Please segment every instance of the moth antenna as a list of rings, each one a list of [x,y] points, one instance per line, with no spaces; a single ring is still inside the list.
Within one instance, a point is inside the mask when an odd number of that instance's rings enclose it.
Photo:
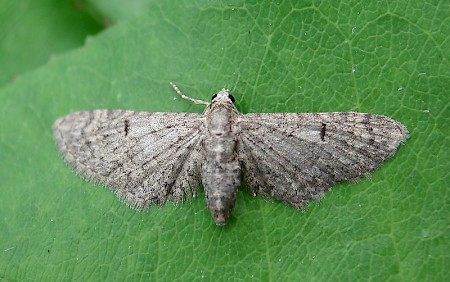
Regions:
[[[172,82],[170,82],[171,87],[172,86],[176,93],[180,95],[181,97],[182,98],[190,101],[196,104],[208,105],[211,103],[198,99],[192,98],[186,95]]]

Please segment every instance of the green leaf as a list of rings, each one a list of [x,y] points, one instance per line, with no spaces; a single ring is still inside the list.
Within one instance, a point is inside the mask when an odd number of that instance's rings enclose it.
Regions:
[[[83,2],[83,6],[96,18],[101,22],[110,23],[116,23],[120,21],[127,20],[131,20],[137,17],[152,15],[153,9],[155,9],[154,0],[135,0],[131,1],[115,0],[80,0]]]
[[[150,17],[122,22],[90,39],[85,46],[60,56],[43,67],[20,77],[0,91],[0,192],[0,277],[9,280],[195,280],[284,280],[329,281],[342,280],[449,281],[448,190],[449,101],[447,92],[450,87],[448,25],[447,6],[442,2],[349,2],[285,1],[264,4],[248,1],[199,1],[165,1],[152,4]],[[215,226],[202,195],[179,205],[155,206],[142,213],[129,209],[108,190],[82,180],[65,165],[58,154],[52,138],[51,126],[56,118],[74,111],[101,108],[119,108],[147,111],[202,112],[203,107],[177,98],[168,81],[174,81],[187,95],[206,100],[224,86],[232,89],[240,112],[360,111],[387,115],[405,124],[410,131],[410,138],[397,154],[370,177],[357,183],[336,185],[317,206],[314,202],[304,211],[297,211],[278,202],[272,202],[240,192],[231,221],[223,228]]]
[[[97,33],[101,27],[80,10],[76,10],[72,1],[48,0],[31,1],[27,0],[16,0],[14,1],[2,1],[0,4],[0,17],[1,21],[0,28],[0,85],[4,84],[16,76],[30,69],[34,69],[42,65],[48,61],[50,56],[61,53],[81,45],[87,35]]]

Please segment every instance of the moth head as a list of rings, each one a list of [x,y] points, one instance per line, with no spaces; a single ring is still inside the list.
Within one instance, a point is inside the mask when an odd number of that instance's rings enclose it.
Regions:
[[[223,88],[222,90],[212,96],[211,101],[219,101],[226,102],[231,101],[234,105],[235,99],[231,94],[228,89]]]

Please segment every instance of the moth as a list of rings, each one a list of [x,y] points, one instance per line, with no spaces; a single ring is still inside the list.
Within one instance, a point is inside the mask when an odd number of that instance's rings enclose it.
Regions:
[[[236,201],[236,193],[241,184],[253,195],[281,201],[297,208],[304,206],[309,200],[320,198],[325,190],[336,182],[354,180],[366,175],[375,170],[386,159],[393,156],[398,146],[408,138],[408,131],[404,125],[385,116],[365,113],[347,112],[307,113],[258,113],[242,114],[235,108],[234,99],[229,90],[224,89],[213,95],[210,103],[188,97],[181,92],[177,86],[171,83],[172,87],[181,97],[206,106],[203,113],[140,112],[124,110],[97,110],[76,112],[60,118],[52,125],[57,146],[65,161],[77,174],[90,181],[106,186],[132,208],[142,209],[152,205],[161,205],[167,202],[178,202],[195,196],[202,185],[204,189],[207,205],[216,224],[223,225],[227,223]]]

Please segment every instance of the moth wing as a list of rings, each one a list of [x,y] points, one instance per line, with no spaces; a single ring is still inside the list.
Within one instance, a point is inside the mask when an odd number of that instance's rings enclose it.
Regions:
[[[401,124],[385,116],[350,112],[344,113],[300,113],[248,114],[239,116],[238,120],[239,134],[238,153],[244,170],[244,178],[249,188],[254,195],[260,195],[282,201],[296,207],[302,207],[307,200],[320,198],[324,191],[332,184],[337,182],[357,179],[372,172],[385,160],[393,155],[400,143],[407,139],[407,129]]]
[[[92,110],[73,113],[57,120],[53,125],[54,135],[58,148],[64,159],[81,177],[104,185],[116,193],[118,197],[134,208],[144,208],[152,204],[162,204],[168,201],[179,201],[185,198],[195,196],[200,184],[200,174],[199,165],[202,159],[201,148],[203,121],[200,115],[192,113],[153,113],[118,110]]]

